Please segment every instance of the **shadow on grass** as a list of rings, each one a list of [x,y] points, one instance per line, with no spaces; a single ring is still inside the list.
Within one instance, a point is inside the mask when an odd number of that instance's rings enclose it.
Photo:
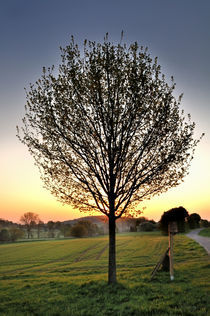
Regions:
[[[208,315],[208,296],[202,288],[198,289],[190,287],[186,282],[169,282],[167,273],[161,273],[161,275],[151,282],[142,281],[137,284],[129,286],[128,284],[119,283],[112,285],[108,285],[106,281],[92,281],[79,284],[73,283],[53,281],[34,283],[24,283],[8,296],[6,290],[4,294],[4,299],[0,305],[0,314],[2,315],[53,315],[76,316],[82,315],[86,316],[101,315],[119,315],[123,316],[136,315]]]

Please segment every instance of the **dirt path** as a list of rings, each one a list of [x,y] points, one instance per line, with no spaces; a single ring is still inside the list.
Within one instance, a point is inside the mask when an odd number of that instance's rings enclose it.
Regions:
[[[204,228],[200,228],[198,229],[192,230],[191,232],[186,235],[187,236],[192,239],[199,243],[207,252],[209,255],[210,253],[210,238],[208,237],[199,236],[198,233]]]

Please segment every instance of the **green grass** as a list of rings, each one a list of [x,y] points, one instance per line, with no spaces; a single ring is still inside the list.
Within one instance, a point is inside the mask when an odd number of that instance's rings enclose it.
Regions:
[[[210,228],[206,228],[202,230],[199,232],[199,235],[206,237],[210,237]]]
[[[155,265],[168,246],[168,238],[155,233],[134,233],[117,235],[117,267],[118,285],[109,287],[107,283],[108,237],[90,238],[8,244],[0,246],[0,316],[37,315],[70,315],[74,316],[81,315],[87,316],[104,315],[183,315],[208,315],[210,291],[210,265],[209,258],[204,249],[192,240],[183,235],[176,235],[175,240],[175,279],[172,283],[167,272],[158,272],[154,280],[150,281],[150,275]]]

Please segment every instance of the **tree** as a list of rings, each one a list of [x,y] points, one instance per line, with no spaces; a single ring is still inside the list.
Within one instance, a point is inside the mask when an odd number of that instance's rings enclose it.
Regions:
[[[188,222],[190,230],[191,229],[199,228],[200,227],[200,223],[199,225],[201,219],[200,215],[196,213],[193,213],[188,217]]]
[[[49,231],[49,236],[50,238],[54,238],[55,236],[54,229],[55,231],[55,222],[51,221],[48,221],[47,226],[47,227]]]
[[[210,227],[210,222],[208,220],[202,219],[201,218],[200,224],[201,222],[201,227],[206,227],[204,228]]]
[[[164,234],[168,235],[168,224],[171,222],[177,222],[178,230],[180,232],[186,231],[185,230],[185,217],[186,219],[189,215],[187,211],[184,207],[180,206],[180,207],[170,209],[169,211],[163,213],[160,220],[160,228]]]
[[[10,239],[12,242],[16,241],[18,239],[23,238],[24,234],[23,230],[19,229],[21,228],[15,227],[14,226],[9,229]]]
[[[32,212],[26,212],[28,213],[24,213],[22,217],[21,215],[20,222],[24,225],[25,225],[27,231],[28,239],[31,235],[31,232],[32,228],[36,226],[36,224],[40,221],[39,216],[39,215]]]
[[[146,231],[144,232],[154,231],[157,227],[157,225],[149,221],[147,221],[140,223],[141,224],[137,227],[139,227],[139,231]]]
[[[5,241],[9,241],[10,240],[10,236],[9,231],[5,228],[1,230],[0,233],[0,241],[5,242]]]
[[[13,225],[15,224],[11,221],[5,220],[1,218],[0,219],[0,228],[3,227],[8,227]]]
[[[77,222],[79,223],[77,224],[83,225],[87,231],[87,236],[91,236],[90,237],[95,235],[97,234],[99,230],[98,231],[98,227],[97,225],[92,223],[91,221],[85,220],[81,220]]]
[[[64,237],[70,237],[71,235],[71,229],[72,225],[71,224],[67,224],[67,223],[65,224],[61,224],[60,229],[60,230]]]
[[[40,232],[41,230],[44,226],[44,222],[39,219],[36,224],[37,232],[37,236],[38,240],[40,237]]]
[[[136,224],[136,231],[137,229],[137,228],[141,223],[148,222],[148,219],[142,216],[138,218],[137,217]]]
[[[59,221],[56,221],[55,224],[55,229],[61,230],[60,229],[62,225],[63,224]]]
[[[135,205],[144,199],[166,191],[170,188],[176,186],[182,181],[188,170],[196,146],[199,140],[194,140],[193,134],[195,126],[184,114],[180,109],[181,95],[177,101],[173,95],[175,84],[172,77],[171,85],[166,83],[165,78],[161,71],[156,57],[153,61],[147,50],[135,43],[128,47],[121,44],[115,45],[109,42],[107,35],[103,44],[85,41],[82,54],[73,38],[67,48],[61,48],[61,54],[62,60],[58,70],[58,74],[54,75],[53,68],[43,68],[43,74],[35,84],[31,84],[27,94],[26,114],[23,120],[21,131],[18,130],[18,137],[28,148],[40,170],[45,186],[63,203],[71,204],[83,211],[100,211],[109,218],[109,262],[108,279],[109,283],[116,283],[115,223],[118,218],[135,210]]]
[[[76,224],[72,226],[70,233],[71,236],[80,238],[82,237],[86,237],[88,235],[88,231],[86,227],[81,223],[77,222],[79,223],[76,223]]]

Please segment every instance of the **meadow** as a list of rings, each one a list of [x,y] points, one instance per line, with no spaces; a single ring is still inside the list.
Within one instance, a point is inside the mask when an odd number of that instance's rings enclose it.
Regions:
[[[74,316],[81,315],[87,316],[104,315],[193,315],[208,315],[210,302],[210,263],[209,258],[204,249],[184,235],[176,235],[174,252],[175,264],[175,280],[171,283],[169,273],[159,271],[151,282],[150,276],[155,265],[168,247],[168,238],[156,233],[130,233],[117,235],[117,270],[118,284],[114,286],[107,286],[108,237],[106,236],[90,238],[27,242],[22,242],[11,244],[0,244],[0,316],[37,315],[70,315]]]

